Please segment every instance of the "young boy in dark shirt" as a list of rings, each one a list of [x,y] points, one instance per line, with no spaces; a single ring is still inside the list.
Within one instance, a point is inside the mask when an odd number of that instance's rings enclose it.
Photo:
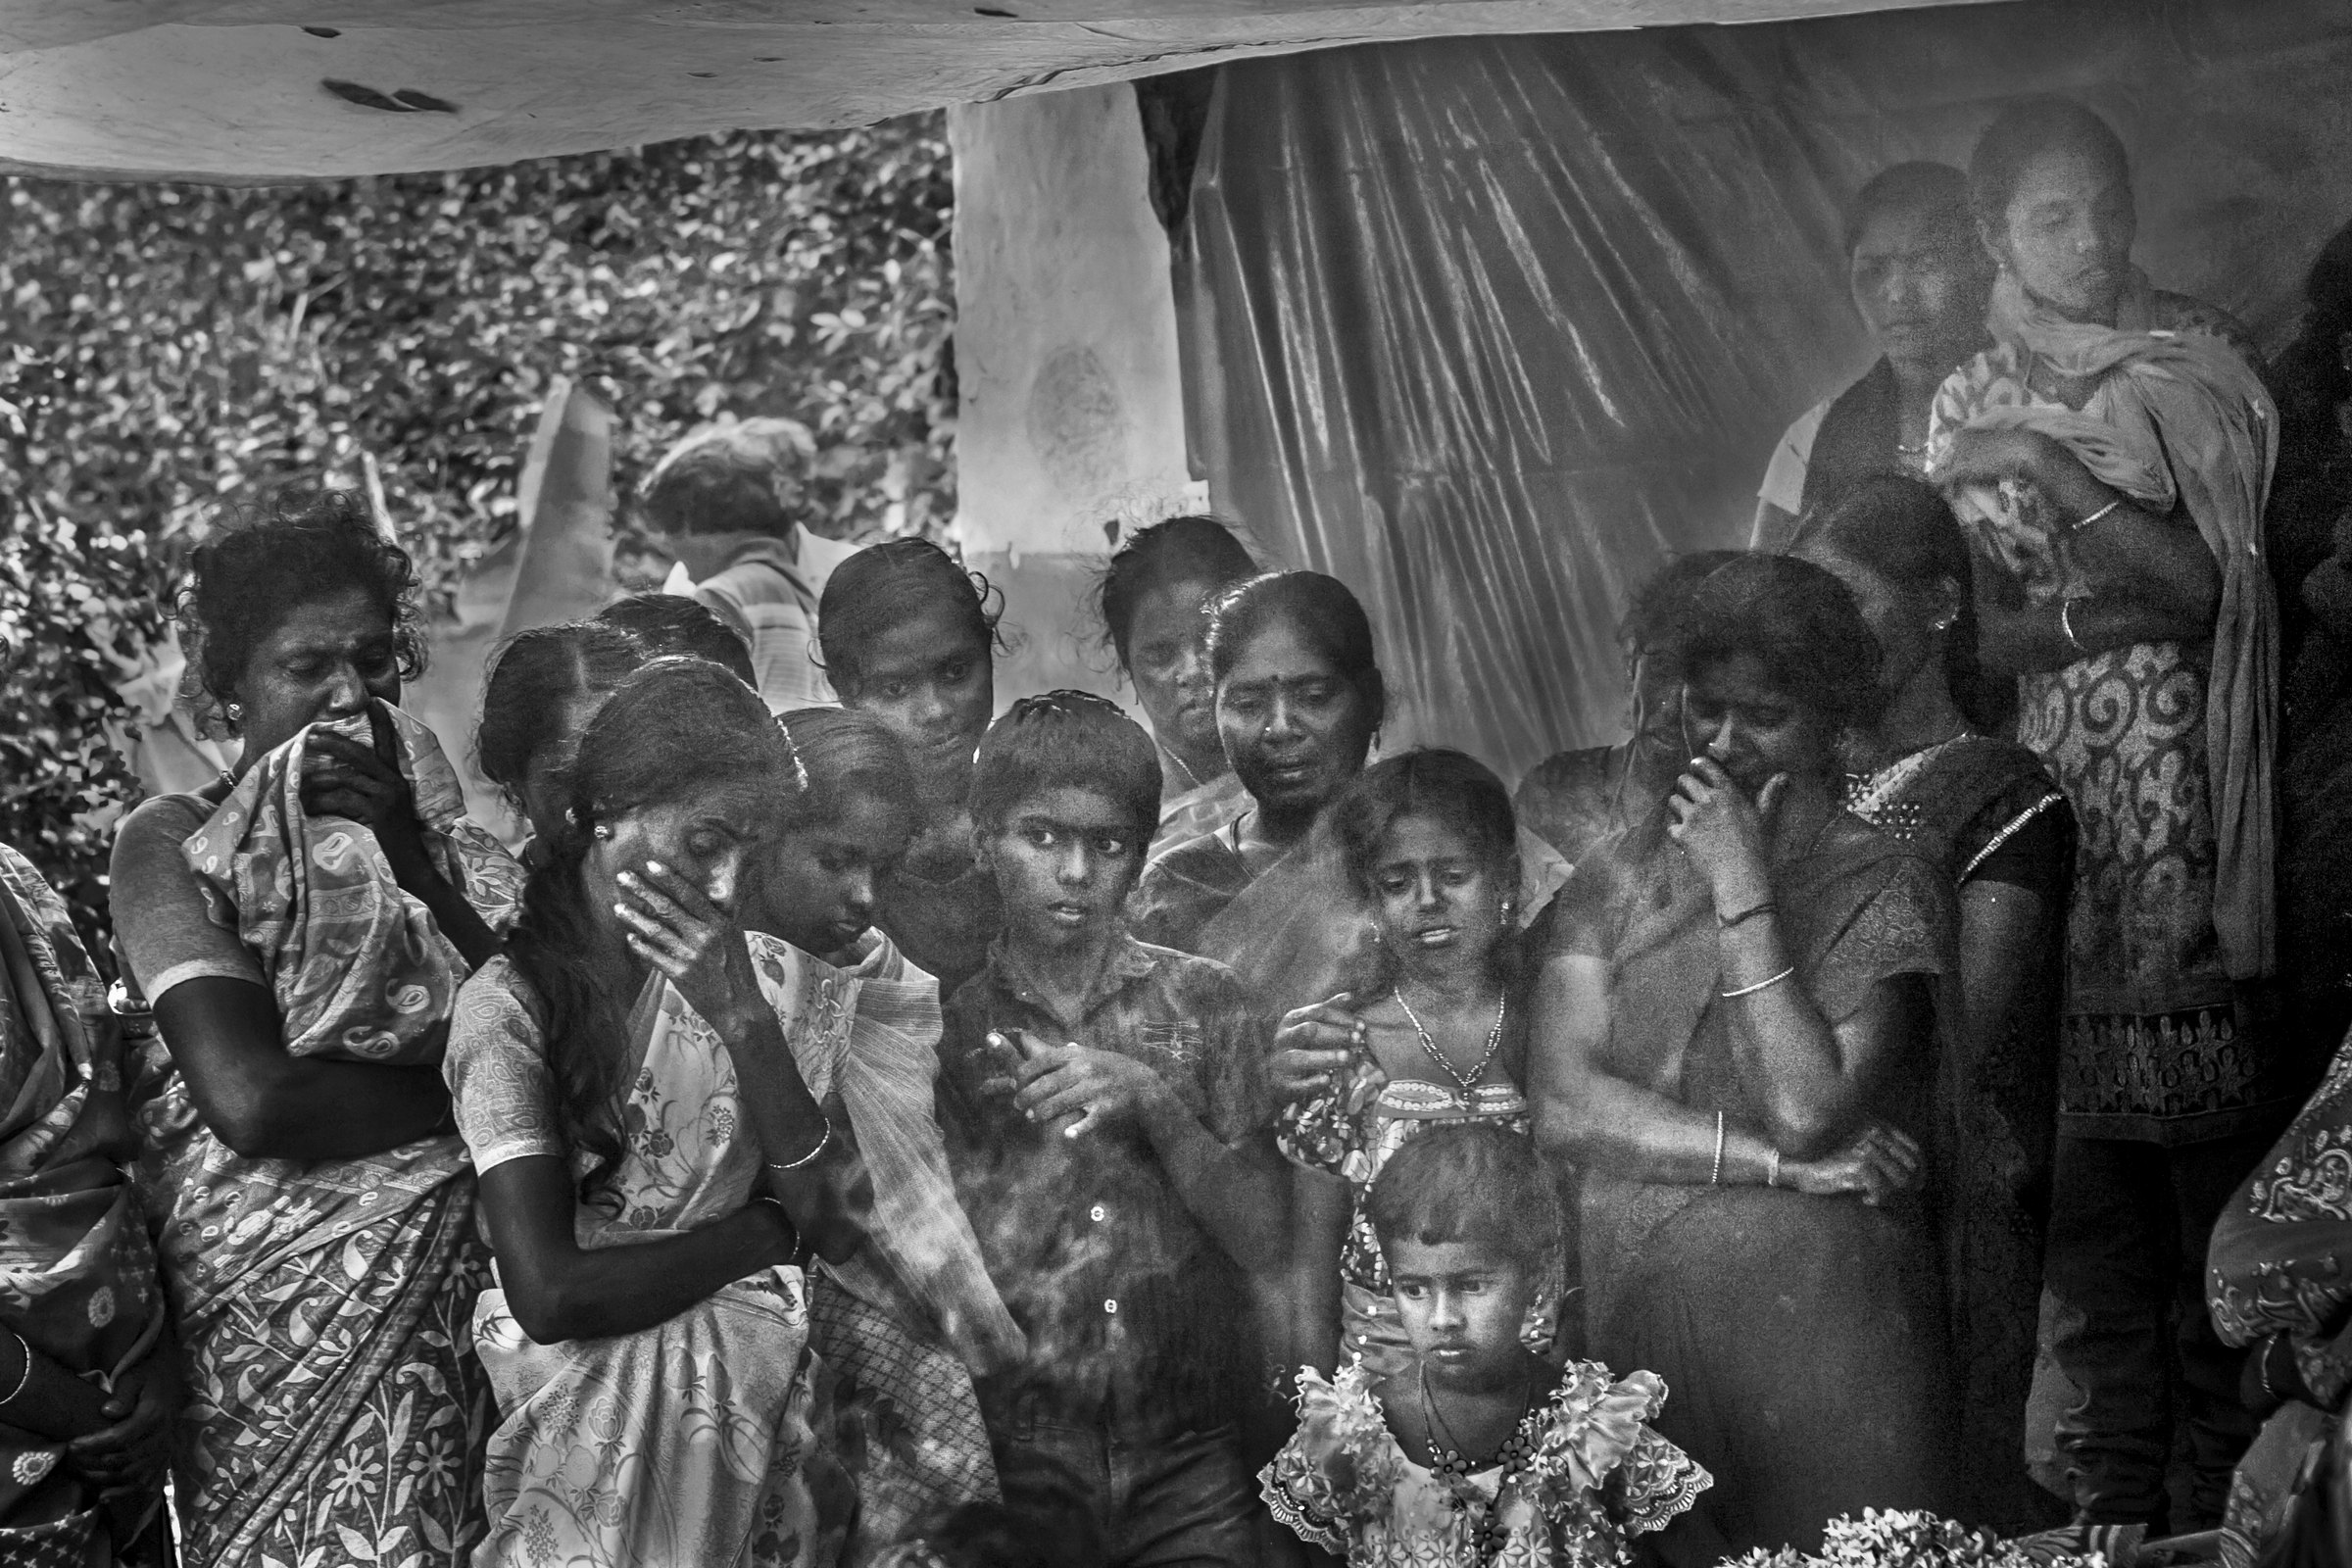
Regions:
[[[1152,741],[1113,705],[1083,693],[1061,692],[1020,701],[991,728],[978,751],[971,801],[980,860],[994,872],[1005,922],[984,967],[947,1004],[939,1112],[961,1196],[1000,1292],[1030,1342],[1026,1362],[980,1389],[1006,1500],[1077,1478],[1103,1529],[1110,1564],[1252,1562],[1255,1492],[1236,1427],[1254,1396],[1248,1273],[1271,1274],[1280,1260],[1286,1184],[1267,1140],[1259,1069],[1266,1025],[1238,979],[1220,963],[1135,942],[1120,918],[1157,818],[1161,775]]]

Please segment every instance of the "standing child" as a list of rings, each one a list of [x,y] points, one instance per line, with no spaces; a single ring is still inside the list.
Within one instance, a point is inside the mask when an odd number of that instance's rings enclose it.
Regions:
[[[960,1193],[996,1283],[1029,1342],[1026,1360],[979,1389],[1007,1504],[1079,1482],[1107,1542],[1106,1564],[1254,1562],[1253,1498],[1235,1427],[1253,1397],[1245,1269],[1270,1275],[1282,1251],[1283,1176],[1263,1134],[1256,1070],[1265,1029],[1236,977],[1216,962],[1136,943],[1119,919],[1157,817],[1161,778],[1152,740],[1108,702],[1062,691],[1016,703],[980,745],[970,799],[979,858],[1002,895],[1004,926],[982,968],[949,1003],[939,1108]]]
[[[1421,750],[1386,760],[1361,772],[1327,809],[1326,822],[1370,924],[1370,941],[1352,991],[1290,1012],[1279,1032],[1272,1075],[1283,1109],[1278,1147],[1294,1163],[1295,1347],[1300,1356],[1325,1370],[1359,1356],[1384,1376],[1411,1358],[1364,1200],[1372,1183],[1400,1146],[1427,1128],[1468,1121],[1530,1132],[1524,1082],[1527,1015],[1519,954],[1517,828],[1509,796],[1493,771],[1456,750]],[[1539,1353],[1552,1350],[1563,1258],[1547,1266],[1523,1336]]]
[[[915,965],[938,978],[945,997],[979,970],[1000,918],[996,892],[976,860],[968,805],[975,754],[994,710],[994,663],[1003,596],[927,539],[890,540],[856,553],[833,574],[820,600],[818,632],[825,671],[847,707],[874,715],[899,739],[909,766],[902,792],[915,806],[915,836],[879,887],[878,924]]]
[[[1462,1568],[1499,1562],[1543,1568],[1622,1563],[1632,1538],[1665,1528],[1712,1482],[1699,1464],[1644,1424],[1664,1405],[1664,1383],[1644,1371],[1618,1380],[1600,1363],[1571,1362],[1564,1371],[1525,1348],[1519,1331],[1558,1243],[1558,1211],[1548,1179],[1529,1138],[1490,1124],[1434,1127],[1396,1152],[1372,1185],[1367,1205],[1414,1363],[1383,1378],[1358,1361],[1328,1381],[1311,1366],[1298,1373],[1300,1429],[1261,1476],[1264,1495],[1279,1521],[1357,1568]]]

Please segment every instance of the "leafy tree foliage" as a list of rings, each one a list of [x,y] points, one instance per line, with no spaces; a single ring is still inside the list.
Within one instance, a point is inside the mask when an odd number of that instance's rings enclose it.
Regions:
[[[844,132],[748,133],[481,170],[273,188],[88,184],[11,177],[0,274],[11,337],[0,364],[0,630],[11,659],[0,691],[0,834],[33,858],[100,930],[108,824],[131,784],[105,749],[118,665],[157,636],[176,559],[227,503],[287,483],[360,485],[372,466],[394,525],[444,603],[464,566],[514,526],[520,461],[541,403],[559,375],[592,389],[618,412],[615,484],[626,496],[667,443],[714,416],[781,415],[808,427],[817,452],[810,495],[820,532],[937,531],[953,513],[949,156],[938,116]]]

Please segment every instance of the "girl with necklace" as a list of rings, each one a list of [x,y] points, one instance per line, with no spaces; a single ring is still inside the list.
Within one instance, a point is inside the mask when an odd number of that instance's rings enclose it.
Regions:
[[[1330,1379],[1314,1367],[1298,1373],[1300,1428],[1261,1475],[1262,1493],[1277,1521],[1357,1568],[1464,1568],[1495,1562],[1548,1568],[1628,1562],[1631,1541],[1671,1525],[1712,1482],[1703,1468],[1647,1425],[1665,1403],[1666,1386],[1646,1371],[1619,1379],[1597,1362],[1555,1365],[1525,1347],[1519,1330],[1561,1247],[1561,1226],[1549,1176],[1527,1137],[1492,1124],[1462,1121],[1432,1129],[1400,1149],[1371,1186],[1366,1206],[1372,1234],[1389,1269],[1391,1300],[1413,1353],[1385,1372],[1359,1358]]]
[[[1372,916],[1365,968],[1347,993],[1289,1012],[1279,1033],[1271,1076],[1284,1100],[1278,1142],[1293,1164],[1298,1350],[1324,1371],[1358,1356],[1384,1375],[1409,1365],[1411,1355],[1384,1257],[1366,1213],[1366,1193],[1386,1162],[1412,1138],[1437,1124],[1481,1123],[1527,1135],[1524,1007],[1517,997],[1520,878],[1514,816],[1503,785],[1488,768],[1459,752],[1423,749],[1386,760],[1360,773],[1331,806],[1327,821],[1354,890]],[[1551,1351],[1560,1260],[1550,1259],[1523,1329],[1532,1348]]]

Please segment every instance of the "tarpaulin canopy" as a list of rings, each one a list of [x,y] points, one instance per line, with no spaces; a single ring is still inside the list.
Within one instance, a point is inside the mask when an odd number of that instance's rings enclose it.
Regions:
[[[2294,329],[2302,275],[2325,238],[2352,213],[2352,10],[2317,0],[2101,0],[1708,29],[1387,45],[1236,65],[1221,71],[1191,194],[1177,274],[1195,458],[1206,466],[1214,498],[1292,564],[1334,571],[1367,598],[1400,712],[1392,734],[1462,744],[1514,772],[1558,747],[1612,738],[1624,698],[1612,630],[1632,587],[1672,550],[1743,543],[1756,482],[1788,419],[1858,375],[1872,358],[1845,290],[1840,209],[1865,177],[1894,161],[1925,157],[1960,164],[2003,98],[2037,89],[2076,94],[2115,122],[2135,156],[2141,261],[2156,281],[2236,310],[2275,350]]]
[[[509,162],[725,130],[858,124],[919,110],[1144,75],[1220,60],[1389,38],[1761,20],[1901,7],[1921,0],[1430,0],[1385,6],[1325,0],[0,0],[0,167],[95,174],[260,180],[341,176]]]

